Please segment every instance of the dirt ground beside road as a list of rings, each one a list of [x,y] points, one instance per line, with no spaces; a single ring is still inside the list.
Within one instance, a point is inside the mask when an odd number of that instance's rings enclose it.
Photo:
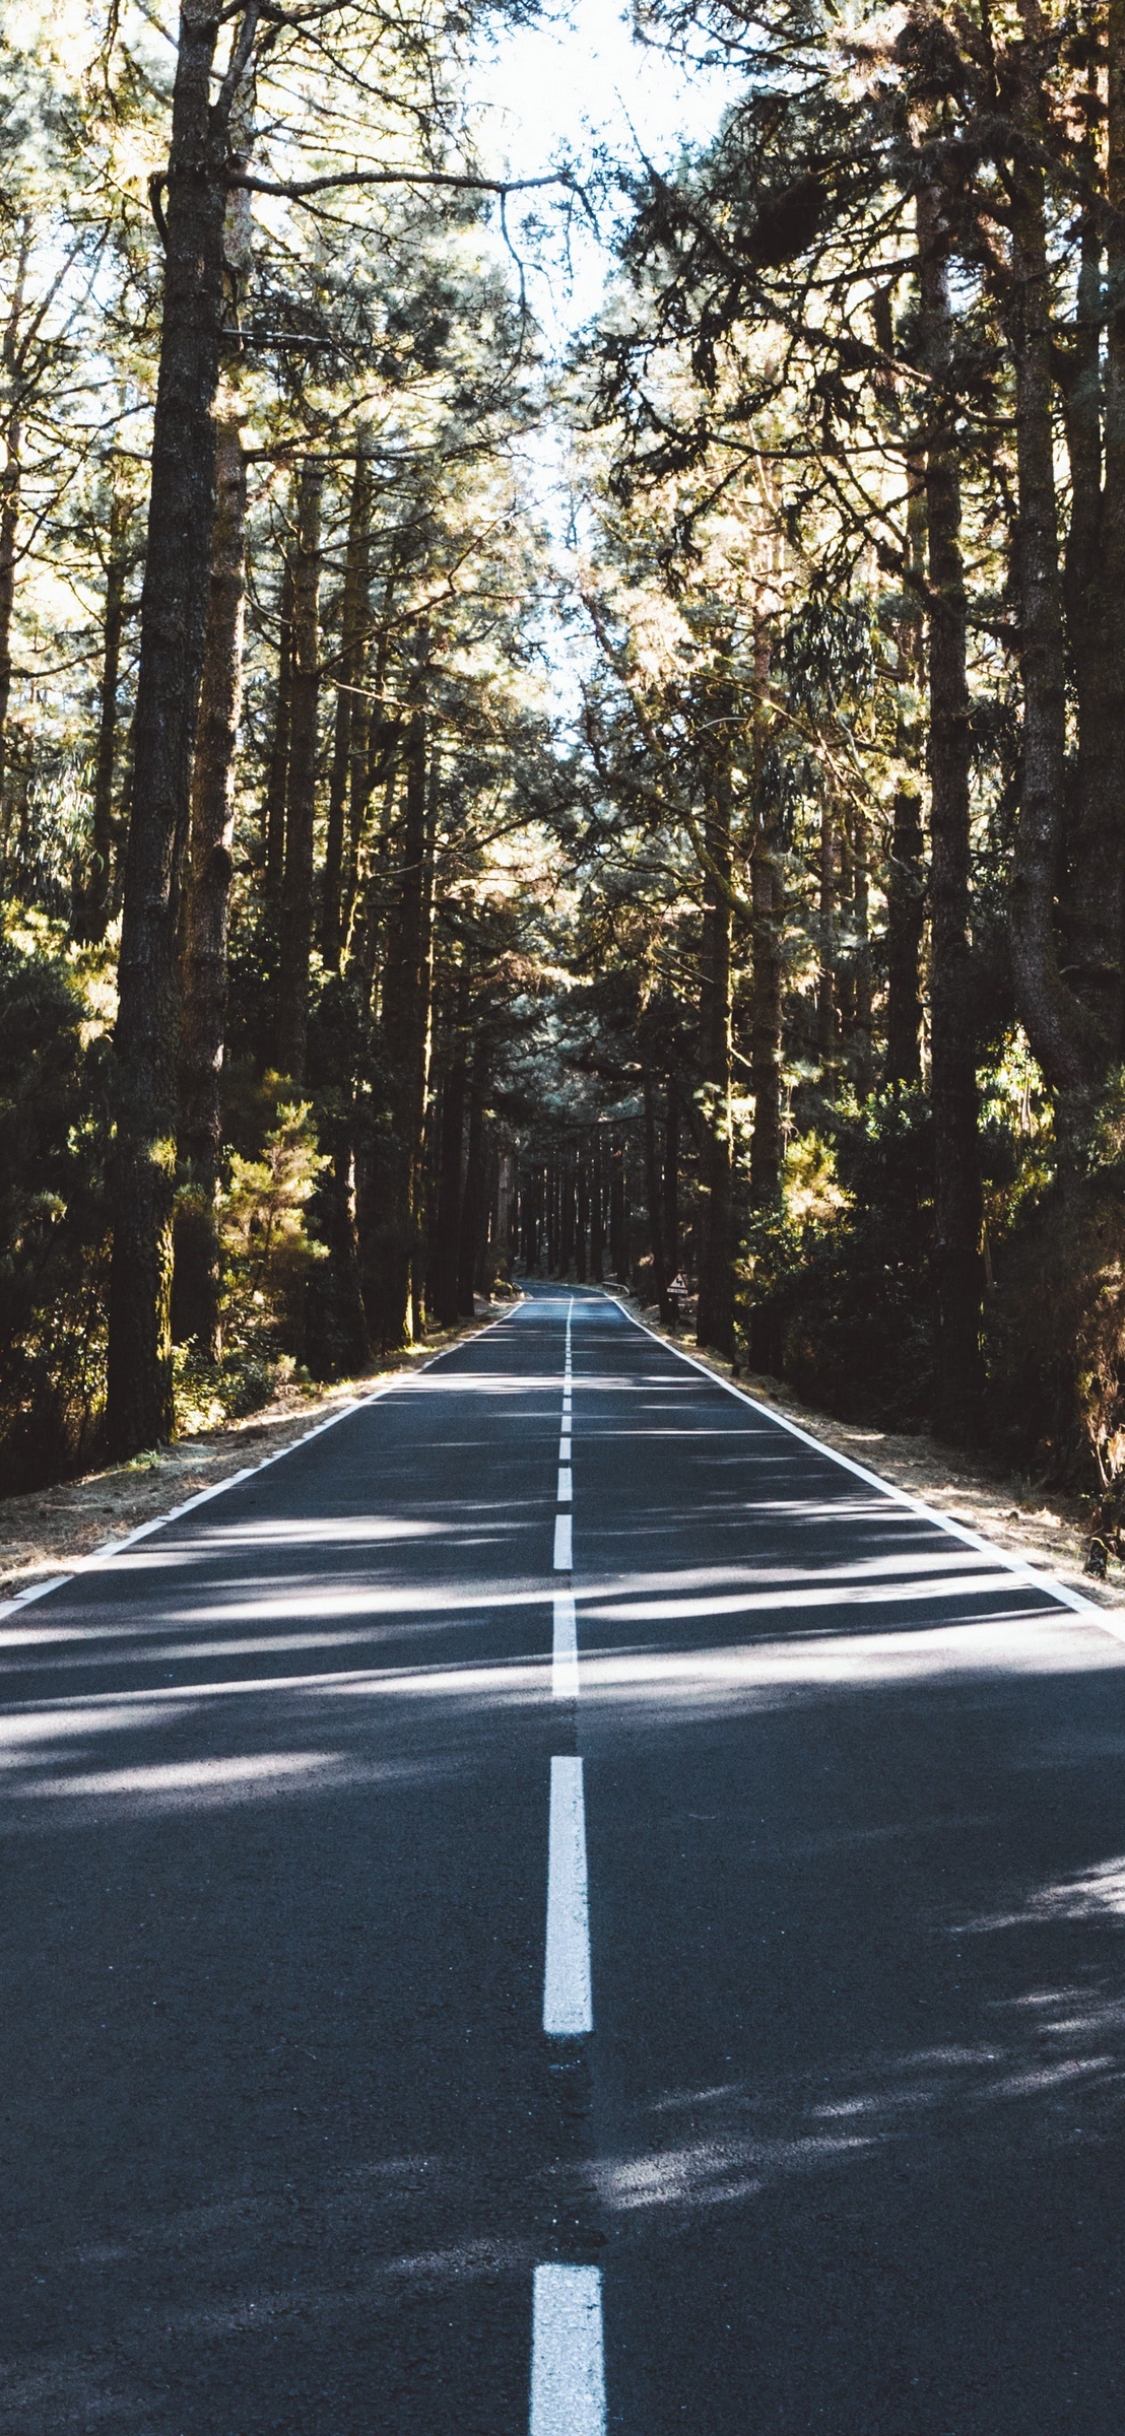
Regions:
[[[410,1354],[362,1377],[319,1389],[285,1388],[267,1407],[243,1419],[141,1454],[125,1464],[108,1467],[33,1492],[0,1500],[0,1597],[10,1597],[52,1577],[84,1557],[181,1505],[191,1496],[287,1448],[339,1410],[425,1364],[438,1353],[501,1316],[511,1304],[478,1302],[476,1319],[457,1328],[432,1333]]]
[[[906,1435],[841,1421],[804,1404],[788,1387],[775,1379],[742,1372],[736,1381],[746,1392],[842,1454],[1043,1571],[1099,1606],[1125,1610],[1125,1566],[1111,1558],[1107,1582],[1096,1581],[1082,1572],[1090,1534],[1089,1512],[1083,1501],[1042,1490],[1017,1475],[1003,1473],[925,1435]],[[620,1297],[655,1333],[728,1379],[731,1366],[700,1353],[688,1333],[661,1328],[657,1311]]]

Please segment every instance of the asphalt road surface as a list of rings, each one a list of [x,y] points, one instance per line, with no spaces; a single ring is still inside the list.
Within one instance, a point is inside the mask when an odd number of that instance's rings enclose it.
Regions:
[[[501,1324],[104,1565],[2,1615],[0,2429],[18,2436],[848,2436],[1120,2436],[1125,2424],[1122,2102],[1125,2043],[1125,1647],[1103,1628],[801,1439],[657,1342],[600,1295],[539,1288]]]

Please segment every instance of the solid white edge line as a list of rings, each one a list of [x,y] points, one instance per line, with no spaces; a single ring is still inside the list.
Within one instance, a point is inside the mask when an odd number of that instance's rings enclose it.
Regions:
[[[579,1673],[575,1601],[571,1592],[555,1593],[553,1608],[552,1699],[573,1702],[579,1697]]]
[[[1097,1604],[1058,1582],[1024,1559],[1015,1557],[1006,1550],[819,1439],[780,1412],[764,1404],[702,1362],[673,1345],[629,1311],[619,1298],[602,1289],[604,1299],[618,1309],[623,1317],[671,1355],[775,1425],[874,1488],[894,1502],[989,1557],[1023,1584],[1040,1590],[1060,1604],[1098,1624],[1109,1635],[1125,1642],[1125,1616],[1119,1624]]]
[[[586,2036],[593,2029],[584,1790],[582,1758],[571,1755],[551,1758],[547,1911],[542,2028],[549,2037]]]
[[[550,2262],[534,2270],[529,2436],[604,2436],[606,2413],[601,2269],[595,2267]]]
[[[290,1444],[231,1475],[200,1490],[177,1507],[136,1527],[121,1539],[110,1542],[73,1561],[66,1573],[0,1600],[0,1619],[31,1600],[62,1588],[83,1574],[107,1568],[115,1559],[143,1539],[299,1450],[341,1421],[374,1404],[447,1358],[451,1353],[508,1323],[528,1298],[522,1296],[512,1309],[432,1356],[412,1370],[340,1408]]]
[[[572,1518],[569,1512],[556,1514],[553,1559],[553,1570],[572,1571]]]

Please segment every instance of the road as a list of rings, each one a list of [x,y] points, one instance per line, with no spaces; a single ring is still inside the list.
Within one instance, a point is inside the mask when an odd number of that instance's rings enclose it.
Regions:
[[[511,1316],[231,1489],[1,1620],[2,2429],[20,2436],[807,2436],[1119,2436],[1125,2422],[1121,2135],[1125,2010],[1125,1645],[785,1427],[652,1338],[602,1295],[536,1287]]]

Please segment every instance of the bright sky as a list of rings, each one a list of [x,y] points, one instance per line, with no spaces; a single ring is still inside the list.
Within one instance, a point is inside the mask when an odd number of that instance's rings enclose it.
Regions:
[[[702,143],[713,133],[733,89],[729,74],[686,70],[680,63],[632,41],[629,11],[608,0],[572,0],[537,27],[499,36],[482,51],[476,84],[483,113],[482,148],[497,174],[537,176],[564,152],[580,166],[599,142],[626,164],[638,161],[638,147],[661,166],[671,163],[683,142]],[[569,283],[560,262],[549,281],[533,281],[532,305],[549,335],[559,344],[596,310],[608,262],[607,254],[587,232],[574,229]]]

